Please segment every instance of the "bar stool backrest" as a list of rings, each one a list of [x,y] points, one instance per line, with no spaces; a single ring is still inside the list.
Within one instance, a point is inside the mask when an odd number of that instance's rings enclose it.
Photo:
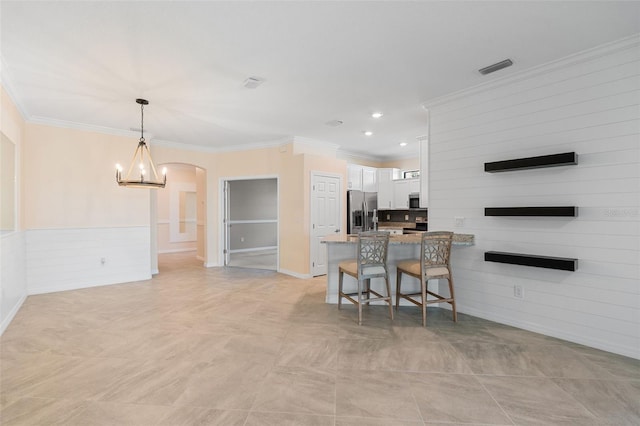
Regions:
[[[382,275],[386,273],[386,267],[389,237],[389,232],[374,231],[360,232],[357,246],[359,275]]]
[[[426,232],[422,234],[421,247],[421,256],[423,273],[426,273],[428,269],[446,267],[444,268],[449,268],[453,232],[445,231],[435,231],[433,232]]]

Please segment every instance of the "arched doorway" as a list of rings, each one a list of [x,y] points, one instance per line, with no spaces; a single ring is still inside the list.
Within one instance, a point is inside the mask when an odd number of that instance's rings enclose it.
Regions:
[[[176,163],[165,163],[158,166],[167,168],[167,183],[164,189],[157,190],[151,197],[151,207],[152,273],[161,272],[162,266],[159,261],[160,257],[172,263],[179,262],[192,262],[197,260],[201,264],[206,263],[206,213],[207,209],[206,194],[206,170],[192,164]]]

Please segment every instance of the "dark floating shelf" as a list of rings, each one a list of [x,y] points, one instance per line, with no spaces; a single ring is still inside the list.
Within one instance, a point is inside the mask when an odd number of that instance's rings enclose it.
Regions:
[[[486,207],[484,215],[487,216],[524,216],[569,217],[577,217],[578,212],[578,208],[574,206],[547,206],[543,207]]]
[[[577,268],[578,259],[554,257],[502,252],[489,251],[484,253],[485,261],[536,267],[569,271],[575,271]]]
[[[540,168],[561,166],[578,164],[577,155],[575,152],[568,152],[566,153],[556,154],[507,160],[484,163],[484,171],[489,173],[517,170],[522,170]]]

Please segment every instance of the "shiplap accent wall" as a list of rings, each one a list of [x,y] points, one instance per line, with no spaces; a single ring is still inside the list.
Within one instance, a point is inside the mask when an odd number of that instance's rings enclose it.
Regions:
[[[150,267],[150,228],[145,226],[134,227],[68,229],[46,229],[26,231],[26,275],[29,294],[37,294],[149,279],[151,278]],[[104,257],[105,263],[100,262]]]
[[[532,70],[436,100],[425,105],[430,112],[429,171],[429,226],[430,230],[447,229],[476,235],[476,246],[453,251],[453,261],[458,307],[463,312],[640,359],[640,36],[636,35]],[[578,258],[578,271],[570,272],[484,262],[483,253],[489,250]],[[483,162],[568,152],[577,152],[579,165],[498,173],[484,173]],[[531,218],[485,217],[482,209],[493,206],[547,206],[574,205],[579,207],[578,218]],[[514,298],[514,284],[524,287],[524,299]],[[455,217],[465,217],[463,228],[455,228]]]
[[[0,280],[1,284],[0,307],[0,335],[2,334],[20,308],[27,296],[27,289],[25,263],[25,253],[24,232],[18,231],[0,236]]]

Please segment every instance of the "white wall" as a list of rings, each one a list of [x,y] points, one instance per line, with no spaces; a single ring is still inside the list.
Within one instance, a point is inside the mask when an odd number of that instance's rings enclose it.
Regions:
[[[640,147],[640,37],[636,36],[517,75],[428,103],[431,118],[429,167],[430,195],[429,215],[430,229],[454,229],[454,216],[465,217],[465,227],[454,231],[476,234],[476,246],[454,251],[453,265],[459,311],[633,357],[640,358]],[[576,151],[580,165],[492,174],[483,172],[484,162],[558,153]],[[482,255],[489,250],[579,258],[578,271],[570,272],[485,262]],[[484,206],[542,206],[546,205],[574,205],[579,207],[578,218],[518,218],[484,217]],[[524,286],[524,300],[515,299],[513,286]]]

